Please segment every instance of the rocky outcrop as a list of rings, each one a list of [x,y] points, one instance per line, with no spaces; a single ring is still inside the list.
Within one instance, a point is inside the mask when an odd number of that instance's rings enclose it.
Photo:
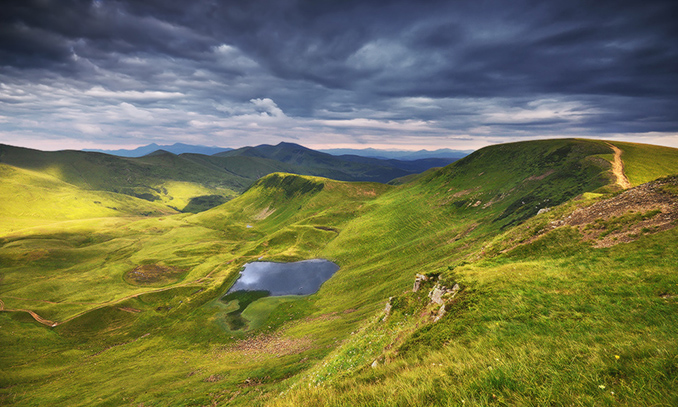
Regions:
[[[388,300],[384,310],[384,314],[385,314],[382,320],[383,321],[385,321],[390,315],[392,308],[392,301],[393,297],[389,297],[389,300]]]
[[[446,286],[440,282],[440,278],[436,275],[432,275],[416,274],[412,292],[414,293],[418,292],[425,287],[434,287],[427,293],[430,301],[427,307],[431,312],[431,316],[435,315],[433,322],[436,322],[444,316],[447,310],[446,305],[450,303],[456,296],[461,289],[460,285],[456,282],[451,288]],[[401,297],[389,297],[384,309],[384,315],[381,321],[386,321],[390,316],[393,310],[394,304],[397,303],[396,299]],[[412,295],[404,294],[407,298]],[[434,280],[438,281],[433,285]]]
[[[436,322],[442,318],[446,313],[446,304],[454,298],[461,289],[458,283],[455,283],[453,287],[449,288],[445,286],[440,284],[436,284],[433,289],[429,293],[429,297],[432,303],[441,305],[433,321]]]
[[[451,289],[445,286],[440,284],[436,284],[434,288],[429,292],[429,297],[431,300],[431,302],[441,305],[455,297],[458,292],[460,288],[459,284],[455,283]]]
[[[416,274],[413,288],[412,292],[418,292],[418,291],[421,287],[422,282],[430,281],[429,280],[430,278],[422,274]]]
[[[434,322],[436,322],[442,318],[446,313],[446,307],[444,303],[439,309],[433,321]]]

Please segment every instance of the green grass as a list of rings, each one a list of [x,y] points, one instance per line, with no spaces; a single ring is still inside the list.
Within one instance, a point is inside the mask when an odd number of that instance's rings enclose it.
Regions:
[[[31,227],[53,223],[59,221],[126,216],[155,216],[177,212],[162,205],[114,193],[83,190],[46,174],[0,164],[0,218],[4,220],[0,226],[0,235]]]
[[[645,238],[635,243],[606,250],[590,250],[571,235],[569,244],[575,249],[565,256],[560,250],[547,253],[536,243],[516,253],[486,260],[454,270],[469,295],[464,304],[436,324],[426,324],[417,312],[401,315],[395,314],[389,323],[372,321],[323,364],[324,368],[307,376],[282,397],[276,397],[271,405],[577,405],[673,405],[678,399],[675,383],[678,378],[678,348],[675,343],[676,327],[676,298],[667,300],[665,295],[678,293],[678,274],[665,272],[677,260],[676,246],[667,250],[663,240],[677,238],[674,230],[669,235]],[[356,360],[357,365],[350,365],[352,352],[383,332],[387,338],[370,357]],[[397,357],[389,359],[390,348],[391,343],[398,349]],[[388,361],[370,369],[371,360],[384,360]],[[409,333],[418,318],[423,326]],[[398,332],[410,336],[400,344]],[[330,380],[324,380],[328,371],[336,371]],[[394,325],[401,328],[395,332],[390,331]]]
[[[641,236],[635,242],[597,250],[582,242],[576,229],[559,228],[526,245],[553,220],[608,196],[609,166],[599,155],[610,153],[606,144],[581,140],[553,140],[488,147],[452,165],[397,187],[371,183],[350,183],[276,173],[253,184],[244,194],[203,213],[140,217],[121,211],[119,217],[59,220],[0,235],[0,296],[6,308],[27,309],[62,323],[53,329],[38,324],[25,312],[0,312],[0,405],[141,405],[149,406],[258,405],[672,405],[676,403],[678,315],[678,249],[675,229]],[[275,262],[327,257],[342,268],[313,295],[301,297],[267,297],[241,303],[220,301],[245,263],[261,258]],[[431,322],[438,308],[427,301],[432,282],[417,294],[410,291],[416,273],[441,276],[443,284],[460,283],[462,290],[441,321]],[[123,276],[141,264],[186,270],[177,280],[157,287],[128,284]],[[248,324],[246,330],[228,323],[234,312]],[[383,322],[383,308],[392,296],[392,315]],[[550,212],[533,216],[547,206]]]

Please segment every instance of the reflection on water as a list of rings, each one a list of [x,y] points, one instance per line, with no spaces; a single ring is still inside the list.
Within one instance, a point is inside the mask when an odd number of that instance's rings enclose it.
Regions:
[[[290,263],[256,262],[246,264],[241,276],[227,293],[238,291],[269,291],[271,296],[290,295],[305,295],[315,293],[325,281],[331,277],[340,267],[334,263],[323,259],[314,259]]]

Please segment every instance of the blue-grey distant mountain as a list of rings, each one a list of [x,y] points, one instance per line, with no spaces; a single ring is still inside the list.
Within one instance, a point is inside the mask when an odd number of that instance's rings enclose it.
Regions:
[[[324,149],[318,151],[337,156],[346,155],[351,155],[383,159],[394,159],[406,161],[416,160],[430,158],[447,158],[456,160],[465,157],[475,150],[463,150],[441,149],[431,151],[427,150],[411,151],[383,150],[371,148],[366,149]]]
[[[170,145],[160,145],[153,143],[148,145],[131,150],[126,149],[114,150],[86,149],[83,151],[104,153],[124,157],[140,157],[145,156],[159,150],[163,150],[177,155],[187,153],[209,155],[231,150],[231,148],[219,147],[212,147],[197,145],[190,145],[181,143],[177,143]]]
[[[386,183],[390,180],[425,171],[433,167],[439,167],[447,165],[459,158],[444,158],[413,160],[409,161],[389,159],[382,159],[352,155],[345,155],[337,156],[313,150],[296,144],[283,142],[276,145],[261,145],[253,147],[245,147],[217,154],[214,157],[254,157],[272,160],[293,166],[297,174],[321,176],[337,180],[350,181],[370,181]]]

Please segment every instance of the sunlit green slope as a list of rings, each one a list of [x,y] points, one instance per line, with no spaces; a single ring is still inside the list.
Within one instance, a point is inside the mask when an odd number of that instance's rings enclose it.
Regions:
[[[65,233],[57,227],[37,236],[13,236],[0,241],[0,296],[6,308],[31,310],[60,324],[49,330],[25,312],[0,312],[3,369],[0,378],[0,402],[9,405],[375,405],[674,405],[676,400],[678,287],[675,221],[660,225],[651,222],[671,216],[678,180],[669,179],[653,187],[617,194],[610,166],[612,149],[604,142],[581,140],[552,140],[489,146],[449,166],[397,187],[370,183],[350,183],[278,173],[261,178],[240,196],[202,213],[94,224],[83,221]],[[320,257],[336,261],[342,268],[312,296],[266,298],[252,302],[243,314],[252,329],[232,329],[225,322],[229,309],[218,299],[235,279],[240,266],[256,259],[286,261]],[[428,294],[436,283],[462,287],[441,320],[432,322],[440,307],[430,302]],[[134,270],[161,270],[157,280],[142,284],[130,279]],[[432,277],[418,293],[411,292],[416,273]],[[590,220],[578,226],[567,224],[574,213],[592,213]],[[598,243],[621,232],[632,240],[598,247]],[[640,194],[643,205],[628,214],[626,201]],[[391,297],[392,312],[385,320],[383,309]]]
[[[215,168],[208,168],[171,153],[159,153],[139,158],[126,158],[97,153],[77,151],[67,151],[47,152],[4,145],[0,145],[0,163],[45,174],[83,189],[107,191],[128,195],[154,202],[160,203],[182,211],[195,197],[220,196],[222,203],[236,195],[236,191],[242,191],[251,181]]]
[[[678,173],[678,149],[637,143],[615,142],[613,144],[622,150],[622,159],[626,175],[634,186],[650,181],[662,176]]]
[[[0,226],[0,236],[21,228],[69,220],[126,216],[155,216],[177,212],[162,205],[123,195],[108,192],[83,190],[46,174],[17,168],[0,163],[0,218],[3,222]]]

